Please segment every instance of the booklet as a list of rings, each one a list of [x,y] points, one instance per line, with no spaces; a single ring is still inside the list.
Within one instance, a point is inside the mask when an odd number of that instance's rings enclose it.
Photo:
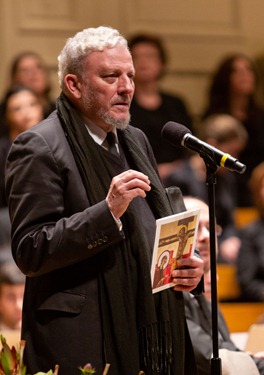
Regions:
[[[177,266],[177,260],[183,257],[188,257],[192,256],[194,252],[197,233],[199,221],[200,209],[182,212],[182,213],[172,215],[156,220],[156,230],[153,254],[151,268],[151,276],[153,293],[172,287],[175,285],[171,282],[171,273]]]

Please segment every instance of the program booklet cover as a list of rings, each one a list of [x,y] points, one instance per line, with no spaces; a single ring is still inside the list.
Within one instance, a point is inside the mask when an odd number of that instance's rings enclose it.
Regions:
[[[194,251],[199,221],[200,209],[187,211],[156,220],[156,230],[154,246],[151,269],[151,276],[153,293],[175,286],[171,281],[171,273],[177,266],[177,260],[183,257],[189,257],[193,255]]]

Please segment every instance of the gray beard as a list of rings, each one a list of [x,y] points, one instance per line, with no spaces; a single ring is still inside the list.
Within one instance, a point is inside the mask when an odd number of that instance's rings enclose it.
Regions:
[[[119,120],[121,119],[116,119],[112,117],[106,113],[101,109],[99,109],[97,113],[98,116],[102,119],[109,125],[111,125],[117,128],[118,129],[122,130],[126,129],[130,122],[131,116],[129,112],[127,119],[126,117],[126,119]],[[85,109],[88,111],[90,110],[92,106],[90,98],[91,95],[95,96],[93,92],[93,90],[89,89],[90,91],[90,96],[85,97],[84,102]]]
[[[107,114],[99,111],[99,113],[98,113],[100,116],[106,123],[115,127],[118,129],[122,130],[126,129],[130,122],[131,115],[129,114],[127,118],[125,119],[119,120],[121,119],[116,119],[112,117]]]

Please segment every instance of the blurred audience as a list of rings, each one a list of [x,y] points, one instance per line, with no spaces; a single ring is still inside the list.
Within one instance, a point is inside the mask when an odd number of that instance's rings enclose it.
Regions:
[[[19,134],[36,124],[43,119],[43,109],[36,94],[30,89],[23,86],[13,86],[6,94],[2,105],[5,122],[7,126],[7,134],[0,138],[0,208],[7,206],[4,183],[5,177],[5,165],[7,156],[12,143]]]
[[[21,328],[22,316],[22,308],[25,284],[25,277],[16,265],[14,261],[11,257],[11,250],[10,248],[7,250],[0,250],[0,330],[2,334],[7,330],[19,330],[19,332]],[[6,253],[8,252],[9,256]]]
[[[218,262],[235,262],[240,246],[240,241],[234,218],[234,212],[237,205],[235,173],[231,172],[225,168],[219,167],[217,171],[215,190],[215,202],[217,222],[223,229],[220,239]],[[207,117],[198,129],[198,135],[200,139],[211,145],[236,158],[238,158],[247,141],[247,133],[242,125],[238,120],[231,116],[226,114],[215,114]],[[208,202],[208,187],[206,183],[206,165],[203,159],[198,153],[193,153],[193,155],[175,168],[169,176],[164,180],[165,186],[171,186],[175,185],[179,187],[184,195],[190,195],[198,197],[207,202]]]
[[[190,128],[192,127],[192,120],[185,103],[182,98],[162,91],[160,87],[160,83],[162,78],[165,73],[167,61],[167,54],[164,46],[161,40],[155,35],[139,34],[130,38],[129,42],[129,46],[132,56],[136,72],[135,81],[135,94],[130,108],[131,116],[131,124],[143,130],[147,136],[152,146],[157,161],[160,174],[162,178],[167,175],[170,170],[172,164],[177,159],[184,157],[187,151],[181,147],[174,147],[161,137],[161,131],[164,125],[169,121],[173,121],[181,123]]]
[[[48,69],[44,61],[40,55],[35,52],[31,51],[27,51],[19,54],[15,57],[11,63],[10,70],[10,80],[9,87],[20,85],[27,87],[33,91],[36,95],[43,108],[43,114],[46,118],[55,108],[55,102],[52,100],[50,95],[51,91],[51,84]],[[0,135],[7,132],[6,125],[3,121],[0,124]],[[0,118],[2,118],[4,112],[3,103],[0,109]]]
[[[241,229],[241,247],[237,261],[237,274],[239,283],[240,283],[242,295],[244,299],[252,301],[264,301],[264,162],[261,162],[253,171],[249,183],[249,187],[253,197],[255,205],[259,214],[259,219]]]
[[[211,375],[212,341],[212,329],[211,306],[210,300],[211,298],[210,258],[209,215],[209,209],[206,203],[199,199],[188,196],[184,198],[185,205],[187,210],[191,210],[201,208],[199,226],[196,242],[196,246],[204,262],[205,294],[194,296],[190,293],[184,293],[185,307],[187,322],[195,354],[198,370],[198,375]],[[253,356],[239,350],[231,340],[230,333],[224,318],[219,309],[218,310],[219,354],[222,364],[223,374],[234,374],[247,375],[255,373],[264,374],[264,352]]]
[[[241,54],[235,54],[227,57],[222,60],[214,72],[208,94],[208,105],[203,116],[204,117],[217,113],[228,113],[242,122],[248,134],[248,141],[240,156],[241,161],[247,166],[246,172],[241,175],[236,175],[238,207],[253,206],[252,198],[247,186],[247,182],[254,167],[264,160],[264,110],[256,100],[258,79],[255,67],[249,57]]]

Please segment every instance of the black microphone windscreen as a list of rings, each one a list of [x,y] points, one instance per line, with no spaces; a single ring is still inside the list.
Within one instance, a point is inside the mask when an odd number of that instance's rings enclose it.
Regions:
[[[169,121],[171,122],[167,122],[162,129],[161,134],[162,136],[170,142],[175,144],[175,142],[181,145],[181,142],[183,138],[186,134],[192,134],[190,130],[188,128],[181,124],[175,122]]]

